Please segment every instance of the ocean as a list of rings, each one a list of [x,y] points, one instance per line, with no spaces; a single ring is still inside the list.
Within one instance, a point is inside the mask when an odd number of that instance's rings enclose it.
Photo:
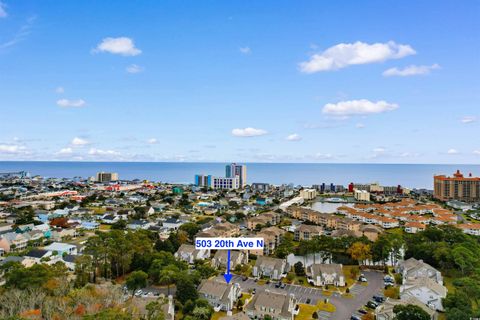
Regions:
[[[296,185],[309,186],[315,184],[328,183],[347,185],[351,182],[360,183],[378,182],[382,185],[400,185],[410,188],[433,188],[433,174],[440,174],[452,175],[458,168],[465,174],[471,173],[476,176],[480,176],[480,165],[450,165],[428,164],[335,164],[301,163],[244,163],[247,165],[248,183],[259,182],[264,182],[278,185],[292,183]],[[193,183],[195,174],[210,174],[224,177],[226,163],[161,162],[88,162],[0,161],[0,172],[27,171],[33,176],[38,175],[46,177],[66,178],[81,177],[86,178],[94,175],[100,171],[115,172],[119,174],[120,179],[132,180],[137,179],[175,183]]]

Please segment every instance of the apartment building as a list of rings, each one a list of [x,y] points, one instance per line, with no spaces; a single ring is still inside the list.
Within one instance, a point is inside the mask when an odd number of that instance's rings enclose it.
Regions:
[[[467,202],[480,202],[480,177],[473,177],[471,173],[466,177],[458,170],[450,177],[443,175],[438,175],[434,176],[434,198],[442,201],[457,200]]]

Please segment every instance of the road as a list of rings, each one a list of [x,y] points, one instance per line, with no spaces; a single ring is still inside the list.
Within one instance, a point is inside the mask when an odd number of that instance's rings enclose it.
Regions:
[[[284,293],[288,294],[293,293],[299,303],[306,303],[307,299],[310,299],[310,304],[316,305],[319,300],[328,299],[336,307],[336,311],[332,314],[326,313],[319,314],[321,319],[348,320],[358,309],[369,301],[373,295],[381,293],[383,286],[383,274],[378,272],[363,272],[369,281],[367,286],[357,284],[352,287],[351,292],[354,298],[345,298],[336,293],[329,296],[322,295],[322,289],[312,288],[296,285],[287,284],[285,289],[275,288],[275,280],[268,284],[260,285],[251,278],[243,281],[241,276],[233,275],[232,280],[233,283],[238,283],[244,293],[254,288],[258,292],[267,289],[273,292]]]

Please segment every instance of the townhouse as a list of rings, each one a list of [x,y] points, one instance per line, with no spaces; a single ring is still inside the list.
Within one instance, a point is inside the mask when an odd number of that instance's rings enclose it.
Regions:
[[[313,264],[307,268],[307,272],[308,282],[315,286],[319,286],[332,285],[339,287],[345,286],[345,278],[343,273],[342,264]]]
[[[186,244],[182,244],[179,248],[174,255],[177,259],[184,261],[190,264],[192,264],[197,260],[204,260],[209,258],[210,256],[210,249],[196,249],[194,245]]]
[[[410,233],[412,234],[416,233],[420,231],[424,231],[426,229],[426,225],[422,223],[418,222],[408,222],[404,225],[404,229],[406,233]]]
[[[294,295],[292,294],[288,295],[280,293],[275,293],[268,290],[264,290],[254,295],[252,300],[245,308],[246,314],[252,319],[263,319],[268,315],[271,319],[280,320],[294,320],[295,315],[299,314],[299,309]]]
[[[216,278],[203,280],[199,286],[198,289],[199,296],[207,300],[216,312],[223,311],[231,311],[234,307],[237,301],[241,295],[241,289],[239,283],[226,283],[222,276]]]
[[[256,263],[253,269],[252,273],[254,277],[268,277],[274,280],[279,280],[286,274],[288,265],[286,259],[282,259],[269,257],[265,256],[259,256],[256,261]]]
[[[241,265],[247,264],[249,260],[249,255],[247,250],[243,251],[232,250],[230,253],[230,270],[234,270],[236,266]],[[217,269],[225,269],[227,265],[228,254],[227,250],[217,250],[211,262],[213,267]]]

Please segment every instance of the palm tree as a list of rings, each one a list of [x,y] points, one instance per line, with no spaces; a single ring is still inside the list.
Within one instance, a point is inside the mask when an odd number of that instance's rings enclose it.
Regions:
[[[167,285],[167,295],[170,295],[170,285],[174,283],[179,274],[180,271],[178,267],[174,265],[168,265],[160,271],[158,278],[158,281],[160,284]]]

